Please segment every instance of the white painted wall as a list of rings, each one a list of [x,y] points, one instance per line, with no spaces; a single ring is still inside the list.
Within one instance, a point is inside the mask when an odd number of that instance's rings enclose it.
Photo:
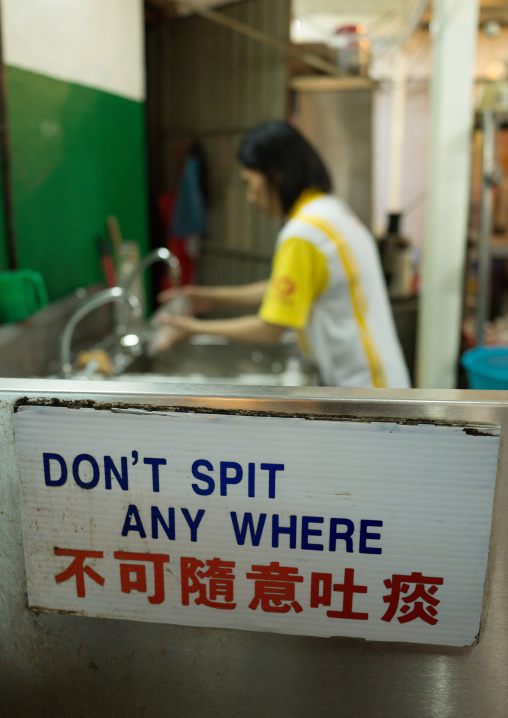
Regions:
[[[402,231],[411,241],[414,247],[421,252],[424,238],[424,223],[430,135],[430,85],[433,72],[432,49],[432,37],[428,32],[420,31],[411,37],[406,45],[407,71],[406,119],[404,131],[404,141],[401,189],[401,199],[403,218]],[[391,96],[394,53],[387,50],[375,57],[371,70],[373,75],[380,83],[375,99],[374,120],[373,229],[378,236],[386,230],[388,207],[388,181],[390,161]],[[478,81],[485,79],[493,70],[501,71],[503,63],[508,61],[508,28],[503,28],[498,38],[487,37],[481,30],[477,36],[477,52],[473,77]],[[481,86],[476,86],[475,99],[481,96]]]
[[[4,52],[6,64],[66,81],[80,84],[139,101],[145,99],[144,39],[143,0],[3,0],[2,7]]]
[[[402,158],[401,189],[402,232],[420,252],[423,244],[423,231],[430,124],[429,116],[430,86],[428,82],[414,81],[408,84],[406,99],[406,118],[404,132]],[[390,133],[392,108],[391,97],[391,84],[382,84],[375,94],[373,125],[373,230],[378,237],[386,231],[389,201],[390,143]]]

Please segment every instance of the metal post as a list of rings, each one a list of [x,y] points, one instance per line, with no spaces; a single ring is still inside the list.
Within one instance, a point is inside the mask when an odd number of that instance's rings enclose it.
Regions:
[[[492,188],[495,166],[495,118],[492,110],[485,110],[482,115],[483,139],[482,162],[482,192],[480,230],[478,240],[478,285],[476,315],[476,342],[478,346],[483,345],[485,337],[485,324],[489,317],[490,301],[490,270],[491,266],[490,245],[492,226],[493,197]]]
[[[456,387],[462,315],[462,303],[470,187],[471,135],[473,119],[473,84],[478,16],[478,0],[435,0],[434,72],[432,83],[431,137],[422,275],[422,293],[419,315],[416,382],[419,387],[442,389]]]

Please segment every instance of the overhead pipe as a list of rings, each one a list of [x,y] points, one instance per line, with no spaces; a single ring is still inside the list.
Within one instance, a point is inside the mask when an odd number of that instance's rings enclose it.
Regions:
[[[196,5],[192,2],[186,1],[182,2],[179,0],[177,4],[182,7],[213,22],[224,26],[236,32],[284,53],[288,55],[299,59],[308,65],[320,70],[332,76],[343,77],[343,72],[333,63],[315,54],[300,50],[291,43],[272,36],[247,24],[237,20],[221,12]]]

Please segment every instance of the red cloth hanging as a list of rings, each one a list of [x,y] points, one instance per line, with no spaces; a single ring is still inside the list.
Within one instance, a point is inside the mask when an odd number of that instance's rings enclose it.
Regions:
[[[172,235],[170,230],[176,197],[176,191],[170,191],[159,195],[157,202],[162,225],[165,229],[165,245],[169,250],[180,262],[181,276],[181,286],[195,283],[197,271],[197,263],[195,257],[191,256],[189,249],[189,240],[185,237],[180,237]],[[165,274],[161,280],[161,284],[159,291],[170,288],[172,285],[170,277]]]

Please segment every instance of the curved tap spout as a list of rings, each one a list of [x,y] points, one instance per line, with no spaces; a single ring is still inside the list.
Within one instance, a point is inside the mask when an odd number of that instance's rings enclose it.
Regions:
[[[132,290],[133,285],[136,279],[149,267],[157,261],[162,261],[167,264],[172,281],[175,286],[179,287],[180,283],[181,273],[179,260],[166,248],[161,247],[154,250],[138,263],[123,283],[123,288],[129,295]],[[120,333],[125,333],[127,326],[127,317],[128,307],[122,305],[119,310],[118,324],[117,331]]]
[[[167,265],[172,278],[175,283],[179,284],[180,278],[180,265],[178,259],[166,248],[161,247],[156,249],[139,262],[125,281],[123,286],[126,291],[130,292],[133,284],[137,277],[145,271],[151,265],[158,261],[164,261]]]
[[[69,319],[65,327],[62,335],[60,352],[61,362],[61,368],[65,378],[72,376],[71,351],[71,347],[74,331],[77,325],[86,315],[105,304],[112,302],[121,302],[121,306],[134,309],[139,308],[139,302],[136,297],[130,296],[126,290],[120,287],[114,287],[99,292],[95,294],[82,304]]]

